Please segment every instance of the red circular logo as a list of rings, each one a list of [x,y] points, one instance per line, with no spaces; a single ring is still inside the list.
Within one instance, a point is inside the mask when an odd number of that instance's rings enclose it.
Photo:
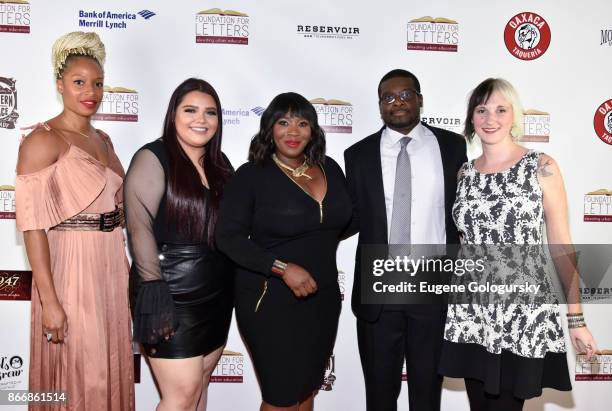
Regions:
[[[504,33],[504,38],[505,44],[508,50],[513,56],[522,60],[533,60],[538,58],[546,52],[551,42],[551,33],[550,28],[546,20],[536,13],[530,12],[521,12],[511,18],[506,25]]]
[[[601,140],[607,144],[612,145],[612,99],[609,99],[600,105],[595,113],[594,118],[594,127],[595,131]]]

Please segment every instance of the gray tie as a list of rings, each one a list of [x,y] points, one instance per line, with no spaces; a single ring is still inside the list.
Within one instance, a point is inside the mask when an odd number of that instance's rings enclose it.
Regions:
[[[393,257],[398,256],[409,255],[411,238],[410,234],[411,226],[411,170],[410,157],[407,152],[406,147],[412,138],[406,136],[400,139],[401,148],[397,157],[393,200],[391,226],[389,240],[391,247],[389,255]],[[404,245],[403,247],[393,246],[395,245]]]

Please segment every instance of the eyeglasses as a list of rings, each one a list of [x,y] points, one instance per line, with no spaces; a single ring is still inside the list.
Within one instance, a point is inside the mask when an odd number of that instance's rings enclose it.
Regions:
[[[405,102],[412,99],[415,96],[420,94],[419,92],[413,89],[407,89],[402,91],[397,94],[393,94],[385,95],[381,97],[380,101],[386,104],[393,104],[398,97],[401,101]]]

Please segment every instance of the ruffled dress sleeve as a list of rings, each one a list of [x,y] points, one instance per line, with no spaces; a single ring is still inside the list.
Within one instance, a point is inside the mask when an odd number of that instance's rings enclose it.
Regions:
[[[136,272],[139,279],[133,310],[134,317],[133,332],[135,340],[146,344],[155,345],[172,332],[178,325],[175,313],[175,306],[167,284],[162,278],[159,260],[159,252],[154,231],[154,222],[165,191],[165,175],[163,167],[155,154],[147,149],[142,149],[136,153],[128,170],[124,186],[124,201],[128,238],[133,264],[132,270]]]
[[[16,206],[16,223],[18,231],[48,229],[80,213],[92,204],[105,187],[106,181],[105,168],[83,153],[70,147],[68,151],[53,164],[33,173],[17,175],[15,188]]]

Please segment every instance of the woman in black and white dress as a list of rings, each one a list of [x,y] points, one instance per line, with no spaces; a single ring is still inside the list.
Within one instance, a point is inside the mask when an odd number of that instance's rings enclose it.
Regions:
[[[470,139],[477,133],[482,143],[483,155],[463,165],[459,173],[457,195],[453,210],[453,217],[462,236],[462,244],[493,245],[492,250],[512,245],[533,246],[544,243],[544,227],[549,244],[571,244],[568,222],[566,194],[558,166],[551,156],[519,146],[514,140],[521,136],[522,112],[516,92],[506,80],[488,78],[473,90],[468,106],[465,135]],[[544,387],[567,391],[571,386],[567,364],[565,342],[558,305],[545,298],[524,302],[524,294],[501,304],[449,304],[440,369],[442,375],[465,378],[471,410],[521,410],[525,399],[540,396]],[[568,303],[568,321],[571,340],[577,352],[585,350],[590,358],[597,350],[596,343],[585,325],[580,303]],[[543,272],[545,266],[534,257],[530,270],[520,265],[506,271],[505,283],[517,283],[528,277],[535,278],[546,290],[551,291],[553,286]],[[504,263],[496,260],[497,269]]]

